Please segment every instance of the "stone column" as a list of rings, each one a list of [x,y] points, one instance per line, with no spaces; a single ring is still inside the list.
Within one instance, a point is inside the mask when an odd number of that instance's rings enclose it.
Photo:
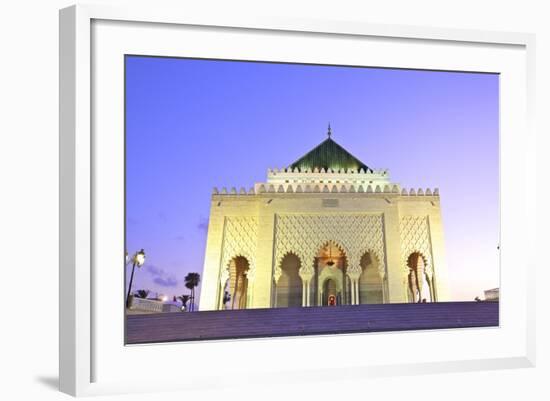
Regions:
[[[311,305],[311,295],[310,291],[311,281],[313,277],[313,272],[312,272],[308,270],[306,271],[301,271],[299,274],[302,281],[302,305],[303,307],[307,307]]]
[[[225,220],[221,208],[217,207],[218,200],[214,194],[211,204],[211,211],[209,219],[207,240],[204,263],[201,282],[200,303],[200,310],[216,310],[220,302],[220,276],[222,269],[221,264],[224,226]]]
[[[429,214],[428,220],[431,243],[432,251],[432,259],[430,268],[433,273],[431,280],[432,290],[435,295],[434,301],[450,301],[450,295],[448,285],[448,276],[446,255],[442,221],[440,212],[439,201],[437,201]]]
[[[275,215],[272,208],[261,201],[258,205],[258,234],[256,260],[256,269],[253,290],[251,308],[267,308],[271,307],[271,303],[273,286],[273,251],[275,236]]]
[[[246,301],[246,308],[253,308],[254,306],[254,289],[255,273],[251,271],[249,271],[245,273],[245,274],[247,278],[247,282]]]
[[[277,280],[274,276],[273,279],[273,280],[271,288],[272,288],[271,298],[270,305],[272,307],[277,307]]]
[[[388,303],[402,303],[407,302],[406,289],[406,277],[404,273],[405,266],[402,266],[400,227],[400,216],[397,204],[395,203],[387,207],[384,214],[383,221],[384,232],[386,252],[386,266],[388,286]]]
[[[311,297],[310,292],[311,282],[311,278],[307,280],[305,284],[306,300],[306,304],[305,306],[309,307],[311,304]]]
[[[358,284],[359,278],[361,274],[361,270],[360,266],[349,270],[348,275],[350,279],[350,289],[352,297],[351,298],[351,304],[353,305],[357,305],[358,303]]]

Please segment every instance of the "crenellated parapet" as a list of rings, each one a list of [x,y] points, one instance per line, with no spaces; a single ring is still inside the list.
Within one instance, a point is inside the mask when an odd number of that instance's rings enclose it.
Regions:
[[[337,169],[327,168],[329,169],[320,168],[322,169],[317,168],[311,169],[307,168],[305,169],[286,167],[288,168],[268,168],[268,177],[281,176],[293,174],[356,174],[368,176],[381,175],[389,175],[389,169],[345,169],[346,168]]]
[[[228,188],[224,187],[220,190],[214,187],[211,195],[251,196],[265,194],[308,194],[315,193],[336,194],[338,193],[355,194],[412,197],[439,197],[439,189],[421,188],[403,188],[397,184],[376,185],[335,184],[318,184],[320,183],[304,184],[297,183],[287,184],[258,183],[247,190],[242,186],[238,191],[236,187]]]
[[[366,186],[370,184],[374,186],[391,184],[388,169],[378,169],[374,170],[368,169],[337,169],[327,168],[301,169],[297,168],[291,169],[292,168],[281,169],[268,169],[267,176],[267,183],[275,185],[288,184],[354,184],[356,188],[360,185]]]

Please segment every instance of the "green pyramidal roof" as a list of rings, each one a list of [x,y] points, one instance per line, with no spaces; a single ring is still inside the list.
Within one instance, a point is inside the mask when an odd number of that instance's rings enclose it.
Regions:
[[[290,165],[291,169],[298,168],[302,171],[308,169],[312,170],[316,168],[320,170],[323,168],[326,170],[331,169],[335,170],[344,169],[353,169],[358,170],[362,169],[366,171],[373,171],[358,159],[351,154],[345,149],[331,138],[331,133],[329,127],[328,138],[313,149]]]

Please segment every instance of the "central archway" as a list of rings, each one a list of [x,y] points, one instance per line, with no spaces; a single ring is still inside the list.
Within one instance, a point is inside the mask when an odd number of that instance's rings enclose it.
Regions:
[[[339,304],[338,300],[338,296],[337,285],[334,279],[329,279],[324,280],[323,289],[323,298],[322,302],[323,306],[334,306]]]
[[[316,256],[315,260],[314,287],[316,292],[315,297],[316,305],[323,306],[328,305],[329,295],[326,291],[333,290],[336,305],[351,304],[351,283],[349,278],[346,273],[347,265],[347,258],[343,248],[333,241],[329,240],[320,248]]]
[[[290,253],[283,258],[280,265],[281,271],[281,275],[276,285],[276,307],[298,307],[302,306],[302,291],[303,287],[301,278],[299,275],[299,271],[301,264],[300,259],[294,254]]]

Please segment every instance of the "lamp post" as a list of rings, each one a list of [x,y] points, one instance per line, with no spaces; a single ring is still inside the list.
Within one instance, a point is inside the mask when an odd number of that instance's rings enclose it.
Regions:
[[[126,263],[132,261],[133,264],[132,269],[131,277],[130,279],[128,291],[126,299],[126,307],[129,308],[130,306],[130,296],[135,270],[136,264],[139,268],[144,264],[145,260],[145,253],[143,249],[141,249],[141,250],[135,253],[131,260],[129,260],[128,255],[127,253],[126,256]]]

